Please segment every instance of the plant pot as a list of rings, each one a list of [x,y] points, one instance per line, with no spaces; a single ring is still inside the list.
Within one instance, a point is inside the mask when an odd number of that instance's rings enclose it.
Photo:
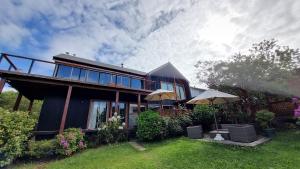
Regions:
[[[263,129],[264,133],[265,136],[271,138],[273,138],[276,134],[275,128],[266,128],[268,129]]]
[[[200,125],[198,126],[193,126],[187,127],[187,129],[188,137],[194,139],[198,139],[203,138],[203,133],[202,126]]]

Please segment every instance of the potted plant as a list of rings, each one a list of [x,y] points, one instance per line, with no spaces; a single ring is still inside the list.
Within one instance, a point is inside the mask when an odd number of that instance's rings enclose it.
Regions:
[[[256,121],[258,121],[260,125],[263,130],[265,136],[268,137],[273,138],[271,137],[275,136],[275,128],[272,128],[271,125],[271,121],[274,119],[275,115],[274,113],[267,110],[261,110],[256,113]]]

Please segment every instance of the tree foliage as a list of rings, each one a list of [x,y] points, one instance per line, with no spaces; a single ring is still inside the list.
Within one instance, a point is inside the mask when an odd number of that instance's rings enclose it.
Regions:
[[[18,93],[13,91],[7,91],[2,93],[1,92],[0,99],[0,107],[1,107],[8,110],[12,110],[12,109],[14,106]],[[20,103],[19,110],[22,111],[27,111],[30,102],[27,98],[23,97]],[[32,112],[37,112],[39,113],[43,102],[38,100],[35,100],[32,108]]]
[[[242,108],[248,113],[253,114],[258,109],[266,108],[270,100],[270,96],[274,96],[282,98],[291,96],[292,95],[300,95],[297,89],[297,86],[293,86],[290,82],[294,79],[297,79],[300,66],[300,56],[299,49],[293,49],[287,46],[280,46],[276,40],[273,39],[269,40],[264,40],[261,42],[253,44],[247,53],[239,53],[235,54],[225,61],[199,61],[195,66],[198,70],[197,77],[199,81],[207,84],[209,88],[214,88],[240,96],[242,100]]]

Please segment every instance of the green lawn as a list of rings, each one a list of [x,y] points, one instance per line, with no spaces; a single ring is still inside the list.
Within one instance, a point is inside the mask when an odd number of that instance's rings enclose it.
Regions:
[[[104,169],[108,168],[127,169],[131,169],[152,168],[156,169],[161,168],[165,169],[184,168],[212,168],[216,169],[251,168],[255,169],[259,168],[274,169],[280,168],[284,169],[293,168],[300,168],[300,130],[296,131],[280,132],[276,138],[270,142],[256,148],[241,148],[202,142],[185,138],[172,139],[158,143],[148,144],[144,146],[148,149],[144,152],[139,152],[134,149],[127,143],[110,146],[106,146],[95,149],[90,149],[66,159],[46,163],[24,164],[20,164],[14,168],[36,168],[40,169],[44,168],[65,169],[73,169],[77,168],[84,169]]]

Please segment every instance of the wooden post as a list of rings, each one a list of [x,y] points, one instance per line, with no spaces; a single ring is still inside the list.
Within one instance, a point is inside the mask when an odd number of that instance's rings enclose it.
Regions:
[[[114,115],[114,113],[116,112],[119,113],[119,91],[116,91],[115,105],[115,112],[114,112],[112,112],[112,115]]]
[[[128,125],[129,121],[129,112],[130,106],[130,102],[127,102],[126,104],[126,108],[125,121],[125,125],[126,123],[125,127],[128,128],[129,124]]]
[[[5,84],[5,79],[1,78],[0,83],[0,94],[1,94],[4,88]]]
[[[65,102],[64,108],[61,121],[59,132],[60,134],[63,133],[66,119],[69,105],[71,95],[72,91],[72,86],[69,86],[68,89],[67,96]]]
[[[28,107],[28,112],[31,112],[34,100],[35,99],[31,99]]]
[[[13,109],[13,111],[17,111],[19,108],[20,102],[22,98],[22,94],[19,92],[14,106]]]
[[[141,111],[140,106],[141,108],[141,94],[138,94],[138,100],[137,109],[139,115]]]

